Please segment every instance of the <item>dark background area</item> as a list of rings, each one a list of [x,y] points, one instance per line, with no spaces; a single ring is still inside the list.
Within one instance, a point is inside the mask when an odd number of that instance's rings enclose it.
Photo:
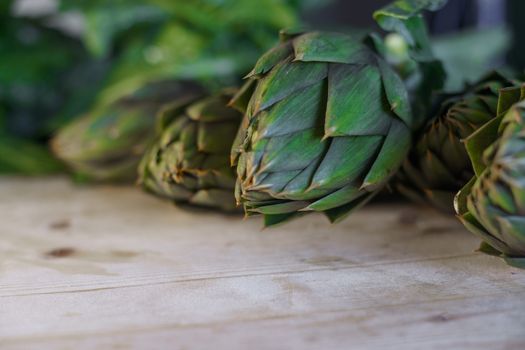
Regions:
[[[525,0],[450,0],[444,8],[438,12],[426,13],[431,34],[435,35],[450,34],[466,30],[475,30],[505,25],[513,32],[513,43],[508,58],[509,62],[516,68],[525,69],[525,38],[525,22],[523,18],[525,14]],[[305,14],[304,18],[312,27],[326,29],[335,29],[346,26],[361,28],[377,28],[370,14],[376,9],[388,4],[390,0],[376,0],[360,1],[334,0],[329,5]]]
[[[525,21],[523,17],[525,14],[525,1],[521,0],[508,0],[508,19],[510,27],[514,35],[513,45],[509,55],[509,63],[515,67],[522,69],[525,69]]]
[[[426,14],[429,21],[430,29],[433,34],[441,34],[470,28],[481,27],[488,25],[496,25],[502,22],[506,6],[506,0],[452,0],[447,3],[443,9],[438,12]],[[375,10],[389,4],[391,0],[376,0],[356,2],[355,1],[335,0],[329,5],[305,14],[305,19],[314,26],[326,28],[348,25],[361,28],[372,28],[376,26],[370,14]],[[489,17],[485,14],[490,11]],[[518,3],[519,1],[508,1]]]

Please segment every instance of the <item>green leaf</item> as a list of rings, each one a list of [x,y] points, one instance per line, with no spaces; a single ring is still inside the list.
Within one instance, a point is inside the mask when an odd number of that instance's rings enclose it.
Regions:
[[[312,180],[312,188],[330,189],[335,190],[344,186],[350,183],[354,183],[366,172],[377,152],[382,145],[384,137],[375,135],[373,136],[359,136],[337,137],[331,140],[330,146],[315,174]]]
[[[430,43],[424,22],[421,15],[422,11],[427,10],[436,11],[446,4],[447,0],[397,0],[374,13],[374,18],[381,28],[387,31],[393,31],[402,35],[414,50],[418,57],[425,58],[431,57]]]
[[[479,177],[486,167],[486,165],[483,160],[483,152],[497,139],[500,123],[501,125],[502,116],[494,118],[470,135],[465,141],[465,146],[469,155],[475,174]]]
[[[385,135],[389,129],[393,116],[388,105],[384,103],[384,93],[382,81],[379,69],[372,65],[355,65],[338,64],[330,66],[328,81],[328,98],[325,122],[325,137],[369,135]]]
[[[259,206],[256,208],[252,209],[252,211],[267,215],[272,215],[283,214],[294,213],[308,206],[309,202],[301,201],[287,201],[289,202],[284,202],[276,204]]]
[[[327,64],[319,62],[308,62],[310,63],[282,61],[271,72],[259,81],[251,101],[253,108],[252,114],[256,114],[258,111],[266,109],[288,96],[307,87],[318,83],[326,77],[328,68]],[[282,79],[283,75],[288,78]]]
[[[499,92],[498,102],[497,109],[497,115],[500,116],[508,111],[515,103],[519,101],[525,97],[524,95],[525,85],[514,87],[508,87],[500,89]]]
[[[310,204],[306,209],[316,211],[325,211],[339,207],[352,202],[363,195],[362,191],[357,184],[349,184],[334,192]]]
[[[324,110],[323,104],[326,93],[326,81],[321,81],[308,87],[277,103],[269,109],[261,113],[258,117],[257,133],[259,138],[266,138],[290,134],[309,129],[322,129],[322,118]]]
[[[312,159],[316,159],[324,152],[326,145],[320,141],[320,134],[314,129],[309,129],[287,135],[270,138],[267,143],[257,144],[253,145],[255,151],[264,151],[258,172],[281,172],[286,171],[301,170],[305,168],[311,163]]]
[[[365,189],[369,191],[376,191],[384,185],[398,168],[408,153],[411,145],[411,139],[410,130],[402,122],[395,120],[392,125],[377,157],[366,177],[363,182],[362,189]]]
[[[274,227],[280,224],[282,224],[290,220],[295,217],[302,215],[302,213],[298,212],[293,213],[280,214],[272,215],[264,215],[264,227],[268,228],[269,227]]]
[[[268,72],[280,62],[288,57],[292,54],[291,42],[287,42],[276,46],[269,50],[258,59],[253,70],[245,77],[252,77],[265,74]]]
[[[390,104],[392,111],[409,127],[415,127],[413,119],[408,92],[401,78],[389,67],[387,63],[382,60],[378,60],[383,83],[387,98]]]
[[[372,59],[372,53],[357,39],[345,34],[320,32],[310,32],[297,37],[293,42],[295,54],[295,60],[306,62],[325,62],[355,64],[364,64],[369,63]]]
[[[468,200],[468,196],[470,193],[473,186],[476,181],[476,177],[473,177],[469,182],[465,184],[461,190],[457,193],[454,199],[454,207],[456,212],[459,216],[463,216],[467,214],[468,212],[468,208],[467,204]]]

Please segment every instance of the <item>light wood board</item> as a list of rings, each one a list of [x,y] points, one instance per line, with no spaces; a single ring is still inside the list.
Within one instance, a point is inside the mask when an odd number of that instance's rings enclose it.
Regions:
[[[525,349],[525,271],[509,267],[498,259],[474,252],[479,243],[456,220],[409,204],[374,204],[356,213],[341,224],[331,225],[321,215],[310,215],[275,229],[261,230],[261,221],[201,211],[187,211],[142,193],[136,188],[101,186],[79,187],[62,178],[38,179],[0,178],[0,349],[416,349]]]

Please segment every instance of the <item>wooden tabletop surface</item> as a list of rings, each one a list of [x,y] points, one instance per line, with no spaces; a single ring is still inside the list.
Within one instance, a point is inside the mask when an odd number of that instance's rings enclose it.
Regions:
[[[474,252],[479,242],[455,220],[409,204],[374,204],[356,213],[341,224],[331,226],[323,216],[310,215],[275,229],[261,230],[261,221],[201,211],[184,210],[144,194],[135,188],[102,186],[79,187],[62,178],[38,179],[0,178],[0,349],[398,349],[525,349],[525,271],[509,267],[498,259]]]

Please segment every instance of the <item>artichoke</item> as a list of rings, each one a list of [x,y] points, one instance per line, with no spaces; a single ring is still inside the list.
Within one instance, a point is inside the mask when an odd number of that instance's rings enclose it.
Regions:
[[[414,96],[421,94],[428,98],[429,91],[442,83],[442,67],[433,59],[420,10],[437,9],[444,1],[406,1],[400,0],[374,14],[375,18],[384,29],[399,31],[407,42],[414,68],[406,76],[417,82],[407,85],[384,59],[385,46],[377,36],[372,35],[362,40],[343,34],[316,32],[283,32],[280,44],[262,56],[248,75],[249,80],[232,101],[245,115],[232,150],[231,161],[237,167],[236,200],[242,204],[247,215],[264,214],[265,226],[274,225],[306,212],[322,212],[333,222],[340,220],[356,208],[367,202],[383,188],[401,164],[410,148],[412,131],[422,124],[421,115],[412,114],[413,107],[419,110],[421,100]],[[429,83],[428,76],[440,77]],[[410,97],[407,88],[414,92]]]
[[[235,183],[235,174],[229,163],[229,156],[231,147],[243,115],[226,105],[233,95],[226,91],[220,94],[189,103],[175,102],[164,107],[159,117],[160,132],[157,140],[148,150],[144,156],[139,167],[139,182],[147,191],[175,202],[220,209],[226,211],[232,211],[236,209],[233,191]]]
[[[236,199],[243,205],[247,215],[264,214],[266,226],[271,226],[306,211],[324,212],[331,221],[336,221],[374,196],[386,183],[399,166],[409,149],[413,119],[406,89],[398,75],[377,55],[360,41],[343,34],[312,32],[298,35],[284,33],[282,43],[263,55],[248,76],[250,80],[233,100],[232,104],[245,111],[245,116],[232,150],[232,163],[237,169]]]
[[[136,168],[146,148],[153,139],[155,134],[155,117],[160,107],[169,101],[192,99],[203,94],[203,89],[194,83],[186,81],[159,81],[147,85],[130,95],[119,98],[115,102],[98,106],[84,116],[74,121],[59,131],[52,141],[51,146],[56,156],[61,159],[75,171],[80,178],[99,181],[128,181],[136,179]]]
[[[459,218],[469,230],[483,239],[481,251],[503,257],[509,264],[518,267],[525,268],[525,121],[525,100],[514,105],[505,115],[499,127],[499,134],[494,143],[485,149],[480,164],[476,165],[477,160],[476,155],[472,157],[477,174],[457,195],[455,205]],[[466,142],[481,145],[485,142],[489,133],[485,132],[481,136],[476,134]],[[483,148],[473,147],[469,149],[475,153]],[[522,97],[525,89],[521,89]]]
[[[410,148],[412,132],[423,123],[422,113],[414,114],[413,109],[421,112],[422,98],[429,99],[430,91],[440,87],[444,79],[442,66],[433,57],[421,11],[425,9],[436,10],[445,3],[441,0],[399,0],[375,13],[374,18],[384,30],[398,32],[407,43],[409,59],[413,62],[411,69],[402,73],[405,81],[390,66],[384,58],[387,50],[383,42],[373,34],[362,40],[344,34],[315,32],[282,32],[280,44],[263,55],[248,76],[249,80],[231,103],[244,112],[244,118],[232,149],[231,162],[237,169],[236,200],[243,205],[246,215],[263,214],[265,226],[275,225],[307,212],[322,212],[333,222],[339,221],[356,208],[364,204],[381,190],[400,166]]]
[[[448,99],[444,102],[438,115],[425,129],[417,141],[410,154],[403,163],[402,170],[397,177],[395,186],[399,192],[416,201],[429,203],[433,206],[445,212],[453,213],[453,200],[455,195],[472,177],[474,173],[463,141],[475,131],[497,116],[499,89],[515,84],[500,74],[494,72],[477,83],[465,93]]]

